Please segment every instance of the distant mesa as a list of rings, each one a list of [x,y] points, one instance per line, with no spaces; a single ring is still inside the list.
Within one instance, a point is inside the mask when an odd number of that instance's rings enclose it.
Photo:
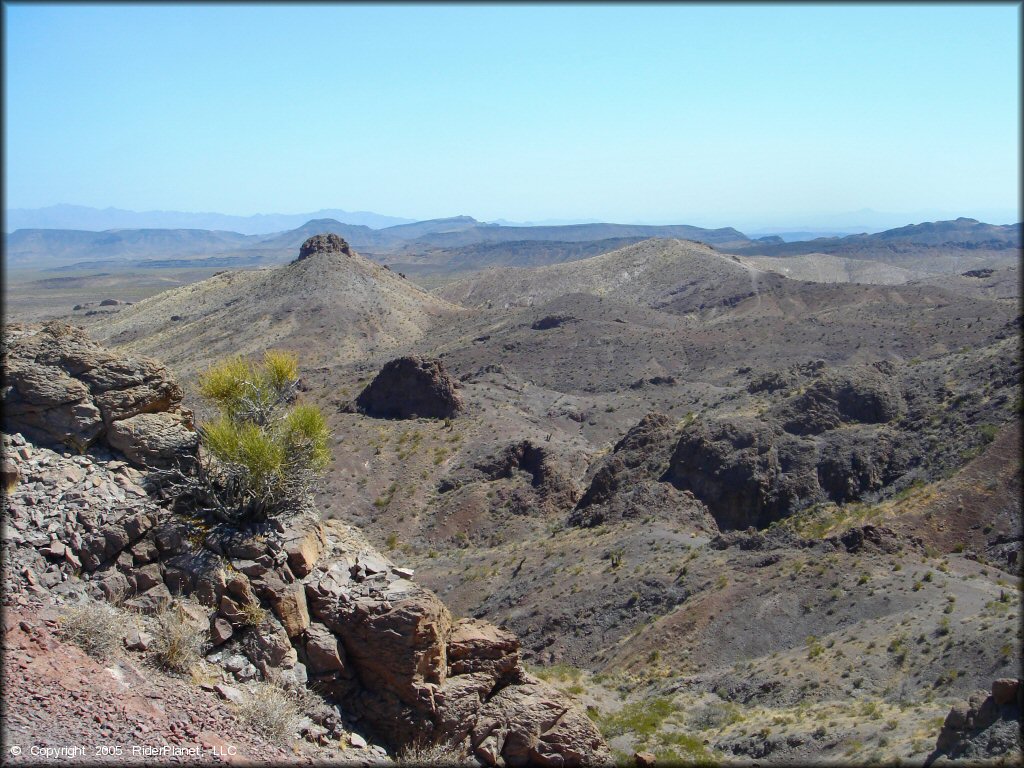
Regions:
[[[352,253],[348,244],[344,239],[334,233],[325,233],[312,236],[302,243],[297,261],[301,261],[312,255],[337,253],[352,257]]]
[[[398,358],[387,363],[358,397],[355,404],[359,411],[368,415],[383,418],[407,419],[420,417],[433,418],[452,418],[463,410],[462,396],[456,391],[456,384],[445,369],[441,360],[410,356]]]

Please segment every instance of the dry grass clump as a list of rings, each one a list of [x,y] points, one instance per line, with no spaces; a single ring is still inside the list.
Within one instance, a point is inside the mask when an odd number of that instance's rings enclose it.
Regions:
[[[250,626],[254,627],[263,623],[267,618],[267,612],[255,598],[244,602],[239,606],[239,610],[242,615],[241,623],[245,626]]]
[[[194,624],[188,622],[180,609],[166,611],[157,616],[157,630],[153,650],[156,661],[165,669],[179,673],[188,673],[200,661],[203,639],[201,633],[197,632]]]
[[[263,682],[255,686],[244,703],[238,705],[238,715],[240,720],[258,733],[265,739],[270,742],[287,740],[291,738],[300,716],[299,710],[294,697],[277,685]]]
[[[108,659],[121,646],[125,621],[123,615],[116,609],[104,603],[89,600],[68,608],[61,617],[59,633],[64,640],[74,643],[89,655],[101,660]]]
[[[475,765],[476,761],[472,760],[456,745],[441,743],[433,743],[423,740],[418,740],[402,748],[397,757],[397,766],[460,766]]]

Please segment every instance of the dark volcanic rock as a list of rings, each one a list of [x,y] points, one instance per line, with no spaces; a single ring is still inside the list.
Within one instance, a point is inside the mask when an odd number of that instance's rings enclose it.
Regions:
[[[462,410],[463,402],[454,382],[439,359],[423,359],[416,357],[404,357],[388,362],[357,398],[356,405],[360,412],[376,417],[405,419],[418,417],[439,418],[452,418]]]
[[[823,500],[816,473],[816,447],[814,442],[785,434],[776,423],[738,418],[711,422],[695,422],[684,429],[663,478],[679,489],[690,491],[707,505],[718,526],[724,530],[753,526],[764,527],[801,507]]]
[[[576,319],[566,315],[548,315],[532,323],[531,329],[536,330],[545,330],[559,327]]]
[[[981,268],[966,271],[961,275],[965,277],[982,278],[990,277],[995,271],[991,268]]]
[[[897,419],[905,409],[905,402],[893,377],[874,365],[825,376],[812,383],[804,392],[790,399],[779,410],[783,428],[789,433],[801,435],[818,434],[838,427],[844,423],[885,423]]]
[[[312,255],[320,253],[336,253],[351,256],[351,251],[347,242],[338,235],[331,233],[314,235],[301,244],[299,256],[295,261],[300,261]]]
[[[1000,679],[993,683],[991,696],[985,691],[979,691],[969,697],[967,703],[955,703],[947,715],[936,742],[935,750],[926,758],[925,765],[931,765],[941,757],[970,764],[1004,762],[1017,765],[1022,751],[1022,711],[1019,679]],[[1013,695],[1007,696],[1008,688],[1013,688]]]
[[[675,426],[663,413],[649,413],[615,445],[611,454],[599,460],[591,472],[589,486],[568,519],[569,525],[591,527],[611,521],[651,515],[676,519],[686,515],[701,527],[714,529],[715,525],[703,506],[689,493],[681,492],[670,484],[659,480],[668,465],[676,441]]]
[[[831,431],[822,440],[818,471],[819,484],[833,501],[842,502],[859,499],[866,493],[879,490],[901,476],[913,464],[914,452],[909,449],[907,436],[885,428],[862,427]]]

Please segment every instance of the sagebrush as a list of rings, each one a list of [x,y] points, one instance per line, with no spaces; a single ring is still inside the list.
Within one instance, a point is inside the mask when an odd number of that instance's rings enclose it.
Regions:
[[[123,614],[111,606],[104,603],[89,600],[69,607],[60,618],[59,633],[62,638],[78,646],[89,655],[101,660],[109,659],[121,645],[124,635],[125,620]]]

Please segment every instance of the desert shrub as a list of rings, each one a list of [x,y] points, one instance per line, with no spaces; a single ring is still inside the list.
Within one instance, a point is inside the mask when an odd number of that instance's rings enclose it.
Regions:
[[[203,451],[202,459],[189,477],[177,472],[180,487],[175,497],[188,499],[201,509],[229,522],[256,521],[299,510],[318,485],[330,460],[329,433],[322,412],[315,406],[295,402],[299,379],[297,358],[290,353],[268,350],[259,365],[237,357],[228,359],[204,371],[199,378],[199,393],[219,409],[218,417],[198,427]]]
[[[153,657],[164,669],[179,673],[187,673],[199,662],[202,649],[202,634],[196,631],[196,627],[186,619],[180,608],[165,610],[156,617],[158,629],[153,643]]]
[[[268,741],[284,741],[290,739],[297,725],[300,715],[295,699],[280,687],[271,683],[262,682],[253,687],[249,695],[238,707],[238,718]]]
[[[687,725],[698,730],[703,730],[711,728],[720,728],[741,722],[745,719],[742,709],[737,705],[731,702],[714,702],[690,713]]]
[[[257,599],[250,599],[242,602],[239,606],[239,611],[242,615],[241,622],[242,626],[249,626],[254,627],[263,623],[267,618],[268,614]]]
[[[104,603],[89,600],[69,607],[60,617],[59,634],[63,639],[76,645],[92,657],[106,661],[120,646],[124,636],[125,619],[123,614],[111,606]]]
[[[993,442],[996,438],[998,436],[999,430],[998,426],[986,423],[979,426],[978,431],[979,434],[983,443],[987,444]]]
[[[627,704],[617,712],[611,713],[602,718],[598,724],[601,731],[605,738],[612,738],[626,734],[633,734],[638,737],[649,737],[660,727],[664,720],[676,711],[674,703],[668,697],[660,697]]]
[[[458,745],[435,742],[421,738],[405,746],[399,751],[396,762],[398,766],[454,766],[477,765],[477,761],[470,759]]]

